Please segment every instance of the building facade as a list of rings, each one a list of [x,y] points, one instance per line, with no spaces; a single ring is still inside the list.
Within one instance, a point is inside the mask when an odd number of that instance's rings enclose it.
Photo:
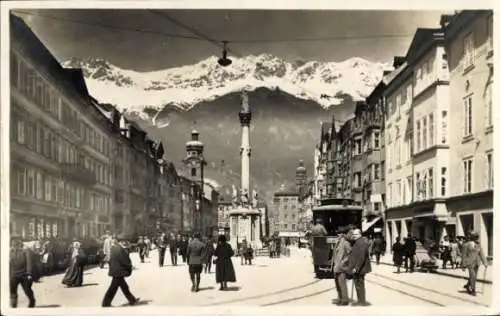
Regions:
[[[109,121],[92,104],[85,87],[81,71],[64,69],[20,18],[11,16],[11,187],[11,233],[30,238],[41,238],[53,236],[96,236],[103,232],[110,224],[109,220],[114,201],[111,161],[112,153],[111,139],[114,135],[109,127]]]
[[[299,231],[299,227],[298,223],[299,217],[299,193],[294,191],[287,190],[282,186],[281,190],[274,194],[273,199],[273,206],[274,216],[273,220],[272,233],[278,232],[281,233],[295,233]]]
[[[451,107],[443,128],[447,128],[446,141],[450,147],[449,164],[445,178],[446,186],[438,189],[446,190],[449,197],[447,204],[450,215],[456,221],[456,226],[449,228],[448,234],[466,235],[472,229],[480,235],[480,243],[488,257],[493,255],[493,158],[493,105],[492,96],[493,74],[493,11],[463,11],[451,17],[443,17],[443,26],[445,30],[445,42],[447,62],[449,67],[450,94],[449,95]]]

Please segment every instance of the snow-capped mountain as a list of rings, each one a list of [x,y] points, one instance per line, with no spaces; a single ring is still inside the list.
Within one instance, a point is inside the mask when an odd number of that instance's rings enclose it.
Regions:
[[[315,101],[325,108],[342,103],[344,95],[349,95],[355,100],[365,97],[380,80],[383,72],[389,68],[388,64],[374,63],[355,57],[339,63],[334,62],[302,61],[291,63],[269,54],[252,55],[241,58],[232,58],[233,62],[229,67],[218,66],[217,57],[213,56],[196,64],[150,72],[140,72],[122,69],[100,58],[73,59],[61,63],[68,68],[83,68],[89,92],[101,102],[114,104],[120,109],[139,112],[146,107],[160,110],[167,105],[173,105],[182,110],[187,110],[201,102],[211,101],[225,95],[245,89],[252,91],[258,88],[278,89],[302,99]]]

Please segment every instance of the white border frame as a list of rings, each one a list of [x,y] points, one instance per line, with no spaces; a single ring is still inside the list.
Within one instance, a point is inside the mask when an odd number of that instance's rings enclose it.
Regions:
[[[10,117],[9,58],[10,39],[9,9],[46,8],[59,8],[74,9],[89,8],[112,9],[118,7],[122,8],[179,9],[226,9],[230,8],[245,9],[291,9],[374,10],[445,10],[470,9],[493,9],[497,12],[500,4],[497,0],[457,0],[443,2],[428,0],[386,0],[377,2],[370,0],[329,1],[325,0],[310,1],[296,0],[275,0],[271,1],[261,0],[244,1],[198,0],[189,1],[175,0],[156,1],[114,0],[101,1],[68,1],[4,1],[0,2],[1,58],[1,79],[0,140],[2,147],[0,152],[1,174],[1,257],[1,308],[2,314],[15,315],[102,315],[123,314],[172,315],[298,315],[312,314],[316,316],[329,315],[338,310],[333,307],[296,306],[284,307],[254,307],[246,306],[192,307],[191,308],[150,306],[127,308],[114,307],[109,309],[97,308],[70,308],[10,309],[8,302],[8,271],[9,239],[10,199],[10,122]],[[490,308],[472,308],[462,307],[450,308],[398,307],[344,308],[340,309],[343,315],[379,314],[384,315],[478,315],[495,314],[500,311],[500,301],[493,300]],[[494,218],[495,253],[500,254],[500,215]],[[500,25],[498,18],[494,18],[494,47],[500,47]],[[497,77],[493,82],[493,103],[500,105],[499,81]],[[493,280],[500,280],[500,258],[494,262]],[[499,282],[493,283],[492,298],[500,297]],[[500,122],[499,106],[494,107],[494,122]],[[496,193],[494,197],[494,205],[500,205],[500,194]],[[498,131],[494,136],[494,144],[500,145]],[[497,65],[500,59],[498,53],[493,56]],[[500,171],[497,167],[495,179],[500,177]]]

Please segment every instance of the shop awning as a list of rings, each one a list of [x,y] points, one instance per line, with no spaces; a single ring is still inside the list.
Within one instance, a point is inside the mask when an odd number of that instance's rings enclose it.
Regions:
[[[369,221],[368,221],[365,219],[363,220],[362,225],[362,232],[365,232],[371,228],[377,221],[381,219],[380,215],[379,217],[375,217],[373,220]]]

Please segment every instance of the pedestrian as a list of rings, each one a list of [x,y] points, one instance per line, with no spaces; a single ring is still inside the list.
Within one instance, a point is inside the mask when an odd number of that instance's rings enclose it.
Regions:
[[[149,258],[149,253],[151,250],[151,238],[150,240],[149,236],[145,236],[144,240],[145,244],[146,245],[144,254],[146,258]]]
[[[361,230],[356,228],[351,231],[352,245],[351,254],[348,261],[348,271],[352,276],[354,285],[356,289],[357,298],[357,302],[352,305],[356,306],[368,306],[369,304],[366,300],[365,275],[371,272],[371,264],[368,251],[369,245],[365,238],[361,238]]]
[[[226,235],[220,235],[218,238],[218,243],[214,253],[215,258],[214,262],[216,266],[216,283],[220,284],[219,290],[223,291],[227,289],[227,282],[236,282],[235,272],[231,257],[235,254],[229,243],[227,243]]]
[[[161,233],[159,237],[157,238],[156,245],[158,249],[159,259],[159,266],[162,267],[163,267],[166,248],[166,235],[165,233]]]
[[[379,265],[380,261],[380,258],[384,250],[384,244],[383,240],[380,235],[377,235],[372,241],[371,251],[371,255],[374,255],[375,257],[376,264]]]
[[[449,261],[452,266],[453,269],[453,262],[451,256],[451,249],[450,240],[448,236],[444,236],[443,240],[441,241],[440,248],[442,264],[442,269],[445,270]]]
[[[239,254],[241,262],[241,265],[244,265],[246,263],[245,256],[245,255],[247,251],[247,242],[244,238],[239,247]]]
[[[113,278],[104,296],[102,303],[102,307],[110,307],[118,289],[120,289],[131,305],[134,305],[140,301],[140,299],[135,297],[131,292],[125,278],[131,276],[133,268],[129,253],[126,248],[127,245],[126,238],[123,234],[117,235],[117,244],[113,245],[111,249],[111,254],[109,264],[109,270],[108,275]]]
[[[395,242],[393,245],[391,250],[393,254],[393,263],[396,268],[397,266],[397,273],[400,273],[401,266],[403,263],[404,258],[405,254],[405,247],[406,246],[401,243],[401,239],[398,235],[398,238],[397,236]]]
[[[411,235],[408,235],[406,239],[405,238],[404,249],[404,256],[405,270],[406,272],[410,271],[410,273],[413,273],[415,269],[416,244],[416,243],[414,239]]]
[[[244,258],[245,264],[252,265],[252,262],[254,251],[251,245],[252,244],[248,244],[246,249],[244,253]]]
[[[346,237],[347,233],[347,227],[340,227],[338,230],[338,240],[335,246],[333,253],[333,270],[335,282],[335,286],[337,291],[338,298],[333,302],[340,306],[347,306],[349,303],[349,299],[347,287],[347,282],[346,273],[348,272],[349,264],[349,257],[351,253],[351,245],[349,241]]]
[[[178,257],[177,258],[178,247],[177,240],[174,233],[172,233],[170,234],[169,245],[169,249],[171,261],[173,266],[176,266]]]
[[[324,226],[323,220],[322,218],[318,218],[316,221],[315,225],[312,227],[311,232],[311,236],[314,237],[323,237],[328,235],[326,228]]]
[[[192,239],[189,243],[187,249],[187,260],[190,277],[192,283],[191,292],[198,292],[201,279],[201,273],[203,269],[203,259],[205,244],[201,242],[199,233],[195,233]]]
[[[463,246],[462,259],[461,266],[463,271],[468,270],[468,280],[464,287],[468,294],[475,296],[476,294],[476,285],[478,270],[480,265],[483,264],[485,269],[487,268],[487,261],[481,247],[478,242],[479,236],[477,233],[473,231],[469,233],[469,240]]]
[[[214,241],[209,239],[205,244],[204,255],[204,272],[207,273],[211,273],[211,269],[213,256],[214,255],[215,247],[213,242]]]
[[[188,241],[186,236],[182,236],[179,247],[179,252],[182,258],[183,263],[186,263],[187,259],[187,251]]]
[[[456,269],[460,266],[460,262],[461,252],[458,244],[455,238],[452,238],[450,242],[450,253],[452,268]]]
[[[146,251],[147,245],[145,242],[145,237],[141,236],[139,236],[137,243],[137,247],[139,256],[142,264],[144,262]]]
[[[33,261],[33,255],[31,250],[23,247],[23,243],[20,237],[14,236],[11,239],[10,260],[9,264],[10,298],[10,304],[12,308],[17,308],[18,302],[18,288],[20,284],[29,301],[28,307],[31,308],[35,307],[36,301],[32,287],[33,283],[33,279],[32,275],[34,262]]]
[[[113,245],[113,238],[110,232],[108,231],[107,230],[103,238],[103,247],[102,251],[104,256],[103,256],[101,261],[100,264],[100,269],[104,268],[105,264],[109,264],[110,256],[111,252],[111,248]]]
[[[86,261],[86,256],[81,246],[81,242],[75,241],[72,246],[73,247],[71,255],[70,264],[62,280],[62,284],[66,285],[68,287],[78,287],[82,286],[83,282],[83,274],[84,268]]]

